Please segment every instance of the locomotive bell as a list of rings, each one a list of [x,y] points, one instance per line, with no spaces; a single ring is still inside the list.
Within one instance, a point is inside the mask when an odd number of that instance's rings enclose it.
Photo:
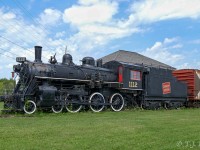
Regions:
[[[73,64],[73,61],[71,60],[73,60],[71,55],[69,54],[65,54],[63,55],[62,64],[69,65]]]
[[[42,55],[42,47],[40,46],[35,46],[35,61],[34,62],[42,63],[41,57]]]

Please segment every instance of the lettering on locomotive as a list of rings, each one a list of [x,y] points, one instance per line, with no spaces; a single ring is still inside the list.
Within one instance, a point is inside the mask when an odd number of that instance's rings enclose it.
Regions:
[[[133,88],[137,88],[138,87],[138,83],[136,82],[129,82],[129,87]]]

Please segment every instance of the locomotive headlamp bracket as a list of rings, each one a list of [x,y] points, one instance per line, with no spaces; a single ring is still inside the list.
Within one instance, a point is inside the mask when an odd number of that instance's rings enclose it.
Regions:
[[[26,57],[16,57],[16,62],[22,63],[26,61]]]

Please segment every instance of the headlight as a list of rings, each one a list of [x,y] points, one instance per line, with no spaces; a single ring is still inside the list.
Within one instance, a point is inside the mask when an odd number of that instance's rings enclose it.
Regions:
[[[21,68],[20,64],[16,65],[13,66],[13,71],[16,72],[20,72]]]

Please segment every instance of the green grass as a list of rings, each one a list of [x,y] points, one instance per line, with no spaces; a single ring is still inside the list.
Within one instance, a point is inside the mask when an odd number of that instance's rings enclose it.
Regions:
[[[182,110],[161,110],[157,111],[143,110],[128,110],[117,113],[109,111],[105,111],[100,113],[84,112],[75,114],[65,113],[58,114],[48,113],[38,113],[30,116],[21,114],[8,114],[10,115],[1,114],[0,123],[0,150],[8,149],[13,150],[13,149],[26,150],[32,149],[36,150],[39,149],[58,150],[62,149],[66,150],[75,149],[108,150],[112,149],[121,150],[131,149],[129,150],[168,149],[200,149],[199,143],[200,141],[200,109],[184,109]],[[192,147],[193,141],[196,145]]]

